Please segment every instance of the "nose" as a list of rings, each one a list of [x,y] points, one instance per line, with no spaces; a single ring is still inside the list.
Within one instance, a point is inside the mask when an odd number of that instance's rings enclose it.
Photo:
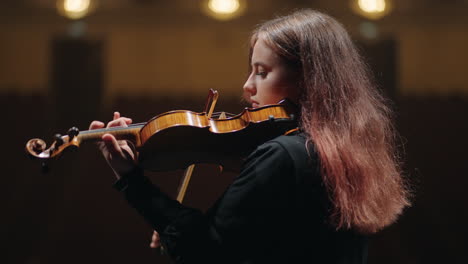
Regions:
[[[256,91],[255,83],[254,82],[252,76],[254,74],[250,74],[243,87],[244,93],[246,93],[250,95],[250,96],[255,95]]]

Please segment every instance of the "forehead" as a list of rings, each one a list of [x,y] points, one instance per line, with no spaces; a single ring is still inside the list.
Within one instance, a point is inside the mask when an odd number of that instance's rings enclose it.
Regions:
[[[259,64],[276,65],[280,61],[279,57],[266,43],[266,42],[263,37],[259,36],[253,48],[252,55],[251,63],[254,64]]]

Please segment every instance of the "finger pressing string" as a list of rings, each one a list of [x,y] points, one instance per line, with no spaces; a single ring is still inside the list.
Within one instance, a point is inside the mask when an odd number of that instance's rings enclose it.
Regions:
[[[109,134],[104,134],[102,137],[102,139],[108,150],[113,154],[120,154],[121,152],[121,148],[118,142],[113,135]]]
[[[95,129],[103,128],[106,125],[102,122],[98,121],[94,120],[96,121],[92,121],[89,127],[90,130]]]
[[[132,119],[123,117],[121,117],[119,118],[111,121],[107,124],[107,128],[112,127],[128,127],[128,125],[132,123]]]

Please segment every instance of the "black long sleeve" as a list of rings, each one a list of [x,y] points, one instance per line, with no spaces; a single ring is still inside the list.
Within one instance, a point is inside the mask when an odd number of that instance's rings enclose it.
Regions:
[[[241,172],[209,211],[205,214],[199,210],[182,205],[162,192],[138,171],[134,172],[126,183],[123,192],[128,201],[160,235],[162,243],[176,263],[198,263],[202,261],[206,263],[272,263],[298,260],[316,251],[312,259],[320,260],[326,258],[321,243],[332,245],[336,242],[332,231],[324,224],[325,206],[320,178],[317,172],[317,158],[306,151],[304,139],[296,136],[283,140],[273,140],[258,147],[247,159]],[[345,263],[363,263],[361,262],[341,262]]]

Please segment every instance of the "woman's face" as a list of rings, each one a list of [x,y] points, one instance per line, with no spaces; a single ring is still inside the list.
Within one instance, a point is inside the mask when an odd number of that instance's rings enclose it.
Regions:
[[[293,72],[273,50],[267,46],[261,35],[260,35],[254,46],[251,61],[252,70],[243,88],[244,90],[244,97],[252,106],[254,108],[270,104],[275,104],[286,98],[296,101],[298,88],[297,87],[297,73]]]

